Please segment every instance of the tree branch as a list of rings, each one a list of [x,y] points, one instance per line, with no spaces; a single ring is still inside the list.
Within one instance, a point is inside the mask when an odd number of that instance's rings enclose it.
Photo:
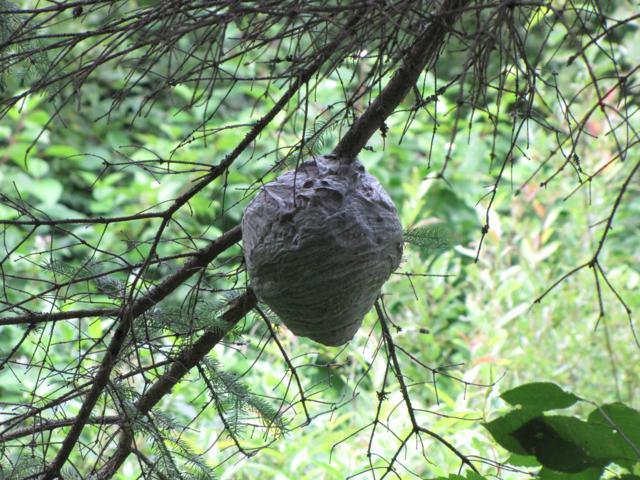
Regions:
[[[70,431],[64,441],[56,457],[45,473],[44,480],[50,480],[59,476],[59,472],[66,461],[77,441],[97,401],[108,381],[110,374],[124,343],[133,319],[143,313],[163,299],[201,268],[205,267],[219,254],[241,239],[241,228],[237,226],[221,236],[188,262],[178,271],[168,277],[162,282],[156,286],[145,296],[137,300],[128,308],[123,308],[120,318],[120,323],[113,336],[99,370]]]
[[[45,473],[44,480],[51,480],[57,477],[61,468],[67,460],[80,435],[83,427],[105,386],[128,332],[133,319],[164,298],[200,268],[205,267],[217,254],[211,256],[197,257],[182,269],[162,282],[147,295],[136,301],[128,308],[123,308],[118,325],[90,391],[86,396],[75,423],[63,443],[56,457]],[[331,56],[339,44],[351,34],[351,30],[361,19],[360,12],[356,12],[332,42],[326,46],[316,60],[298,77],[293,81],[289,88],[272,109],[256,123],[234,150],[228,154],[220,164],[212,168],[211,172],[189,190],[179,197],[165,213],[163,225],[175,212],[216,178],[225,172],[233,162],[258,136],[262,131],[288,103],[302,85],[306,84],[320,69]],[[240,239],[240,227],[237,226],[228,233],[235,232],[229,236],[235,238],[229,246]],[[206,258],[210,259],[201,263]],[[206,354],[207,350],[200,358]]]
[[[410,90],[428,63],[435,61],[453,22],[457,19],[468,0],[448,0],[433,21],[410,50],[399,69],[380,95],[367,109],[357,122],[347,132],[333,152],[341,158],[354,158],[385,119],[389,116]],[[182,353],[180,357],[173,365],[167,374],[163,375],[135,405],[140,413],[146,413],[192,368],[219,342],[222,337],[210,333],[204,335],[190,348]],[[123,430],[117,451],[99,472],[98,479],[106,479],[115,474],[134,447],[131,433],[128,428]],[[241,304],[235,304],[222,316],[225,323],[232,321],[237,322],[256,305],[257,301],[251,290],[240,299]],[[251,143],[246,137],[242,144],[244,149]],[[227,169],[226,159],[219,165]],[[229,155],[233,156],[240,145]],[[318,68],[324,63],[325,59],[318,64]]]
[[[208,354],[210,350],[220,342],[228,330],[234,327],[250,310],[256,306],[257,300],[252,290],[249,289],[242,295],[233,301],[231,305],[219,319],[226,325],[225,329],[210,330],[205,333],[192,345],[182,352],[169,368],[167,372],[160,377],[135,404],[135,408],[140,415],[146,414],[193,368]],[[128,428],[123,430],[118,447],[115,453],[97,474],[97,479],[107,479],[112,477],[134,448],[133,439]]]
[[[461,14],[465,5],[470,2],[466,0],[447,0],[433,17],[432,21],[419,37],[404,58],[400,67],[380,94],[351,127],[343,137],[335,148],[333,154],[348,161],[353,161],[376,131],[382,127],[383,123],[392,113],[413,87],[421,74],[427,67],[435,63],[451,27]]]
[[[416,434],[425,433],[438,441],[444,445],[460,459],[462,463],[466,465],[472,470],[478,474],[478,471],[469,458],[462,453],[452,444],[443,437],[435,432],[420,425],[416,419],[415,410],[412,404],[410,394],[402,372],[395,348],[395,344],[387,324],[386,315],[383,309],[380,305],[380,300],[377,300],[375,304],[376,312],[381,326],[383,339],[388,351],[388,356],[391,363],[391,369],[399,384],[404,403],[412,425],[412,430],[403,441],[393,457],[389,462],[384,474],[382,478],[386,477],[393,469],[394,464],[410,437]]]
[[[70,419],[56,420],[43,420],[30,426],[15,430],[0,437],[0,442],[6,442],[27,436],[73,425],[75,418],[68,418]],[[85,424],[92,425],[108,425],[117,424],[120,420],[120,416],[107,416],[103,417],[90,417]]]

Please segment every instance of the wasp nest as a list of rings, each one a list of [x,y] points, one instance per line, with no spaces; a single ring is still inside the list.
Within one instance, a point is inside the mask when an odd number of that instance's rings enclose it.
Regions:
[[[307,337],[328,346],[342,345],[352,339],[389,276],[399,265],[402,253],[402,230],[394,204],[376,178],[366,172],[359,162],[345,163],[330,154],[304,162],[296,170],[284,174],[264,186],[245,210],[242,225],[245,258],[251,285],[259,299],[268,305],[295,335]]]

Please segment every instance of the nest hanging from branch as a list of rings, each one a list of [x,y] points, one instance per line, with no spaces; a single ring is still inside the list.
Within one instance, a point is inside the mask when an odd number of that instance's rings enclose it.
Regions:
[[[328,346],[342,345],[352,339],[378,295],[383,284],[400,263],[403,242],[401,225],[393,202],[375,177],[367,173],[359,162],[344,162],[332,155],[326,155],[304,162],[296,170],[284,174],[264,186],[245,210],[242,224],[244,251],[251,286],[259,299],[268,305],[295,335],[307,337]]]

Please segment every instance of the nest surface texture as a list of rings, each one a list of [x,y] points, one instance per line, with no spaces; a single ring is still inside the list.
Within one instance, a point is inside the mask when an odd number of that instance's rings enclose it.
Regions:
[[[245,210],[242,225],[244,253],[251,286],[259,299],[268,305],[295,335],[307,337],[325,345],[334,346],[341,345],[352,339],[378,295],[383,284],[400,263],[403,243],[402,229],[394,204],[380,183],[357,161],[346,163],[330,154],[305,161],[296,170],[285,173],[263,187]]]

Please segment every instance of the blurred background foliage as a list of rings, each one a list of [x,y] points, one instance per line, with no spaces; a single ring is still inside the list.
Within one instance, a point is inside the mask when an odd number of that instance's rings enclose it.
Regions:
[[[553,100],[554,87],[541,81],[539,96],[550,100],[547,110],[534,111],[519,139],[502,184],[489,211],[486,204],[502,159],[510,148],[512,132],[510,117],[518,116],[519,100],[505,90],[497,127],[498,93],[490,91],[484,110],[457,105],[458,91],[446,91],[416,115],[413,95],[387,120],[388,132],[376,135],[359,158],[392,195],[409,238],[401,266],[383,289],[397,345],[433,370],[401,357],[415,403],[428,419],[428,426],[466,453],[504,463],[509,456],[479,424],[508,409],[498,393],[525,383],[546,380],[600,404],[618,401],[639,409],[640,362],[625,309],[611,292],[603,288],[603,318],[590,268],[566,279],[537,304],[535,300],[563,274],[589,259],[630,162],[614,162],[576,192],[576,175],[568,168],[543,187],[542,183],[558,166],[542,162],[557,145],[553,131],[539,124],[562,124],[564,112]],[[0,218],[11,219],[16,213],[6,202],[26,202],[51,219],[128,215],[156,209],[180,194],[237,144],[243,131],[231,126],[248,125],[272,108],[281,86],[240,83],[213,91],[215,116],[196,100],[198,87],[183,84],[148,99],[155,80],[145,77],[120,97],[128,70],[111,64],[90,77],[62,111],[44,96],[31,95],[0,119]],[[327,348],[290,334],[283,326],[277,333],[298,369],[310,397],[325,403],[316,412],[330,410],[307,426],[276,434],[273,442],[256,456],[232,459],[214,472],[222,479],[341,479],[366,467],[370,430],[359,430],[372,421],[386,364],[372,338],[380,334],[372,314],[354,340],[344,349]],[[4,267],[6,299],[20,301],[39,277],[42,288],[51,282],[51,271],[58,282],[77,274],[81,265],[102,271],[115,267],[108,258],[86,259],[84,245],[97,245],[134,263],[143,262],[158,225],[158,218],[116,225],[68,225],[65,236],[40,229],[27,237],[28,228],[4,228],[1,239],[18,258]],[[300,140],[304,112],[294,109],[282,112],[229,173],[191,200],[175,219],[158,251],[159,256],[179,255],[237,224],[260,182],[274,178],[283,167],[272,168]],[[258,396],[276,407],[291,386],[282,380],[287,368],[261,319],[252,315],[244,321],[233,342],[218,347],[211,357]],[[78,362],[78,351],[66,345],[75,338],[99,339],[112,323],[96,317],[89,322],[67,321],[34,327],[12,367],[0,371],[0,399],[8,404],[22,402],[44,371],[31,368],[41,354],[29,344],[51,333],[49,356],[61,364]],[[609,278],[632,312],[640,311],[640,180],[633,179],[600,259]],[[179,439],[196,451],[220,436],[221,422],[214,408],[207,408],[201,382],[193,375],[159,404],[159,410],[185,424],[198,415],[197,428],[180,430]],[[583,89],[588,73],[581,62],[566,62],[573,52],[552,37],[547,48],[558,48],[556,72],[551,61],[540,74],[574,93],[572,112],[578,118],[598,100],[591,89]],[[345,80],[367,66],[365,50],[360,60],[344,64],[319,84],[306,108],[317,129],[344,96]],[[584,167],[596,170],[616,155],[615,139],[602,112],[596,112],[586,125],[588,138],[575,151]],[[421,456],[419,445],[403,454],[399,478],[446,476],[457,471],[460,462],[444,449],[428,443],[428,465]],[[231,288],[224,275],[236,272],[240,246],[225,252],[197,295],[211,306],[204,322],[220,307],[217,292]],[[67,308],[110,301],[127,275],[115,272],[107,285],[70,287],[65,293]],[[609,39],[608,48],[631,66],[640,62],[640,29],[632,22]],[[388,457],[396,450],[394,435],[407,427],[399,422],[376,436],[373,456]],[[447,68],[423,75],[421,89],[433,91],[457,76],[455,54]],[[307,154],[328,152],[340,137],[340,126],[324,130]],[[227,457],[234,440],[223,436],[202,457],[213,466]],[[271,74],[270,64],[238,61],[229,66],[244,76]],[[3,353],[25,333],[22,326],[2,326],[0,342]],[[596,70],[611,67],[606,50],[585,50]],[[400,392],[394,389],[382,406],[384,419],[400,407]],[[609,15],[618,18],[629,16],[634,2],[611,2]],[[171,297],[176,309],[189,302],[192,293],[186,286]],[[299,406],[284,413],[290,427],[305,423]],[[140,468],[131,458],[117,478],[134,478]],[[492,223],[476,263],[478,244],[487,213]],[[544,31],[530,28],[527,46],[535,50]],[[20,91],[20,80],[17,75],[4,78],[6,91]],[[181,311],[158,328],[176,331]],[[247,445],[264,445],[264,436],[246,434]],[[40,394],[56,391],[56,378],[53,374]],[[635,86],[627,109],[636,110],[640,103]],[[173,267],[160,265],[152,274],[159,279]],[[640,127],[636,118],[631,117],[629,129]],[[99,14],[84,21],[100,24]],[[501,471],[504,478],[522,475]]]

